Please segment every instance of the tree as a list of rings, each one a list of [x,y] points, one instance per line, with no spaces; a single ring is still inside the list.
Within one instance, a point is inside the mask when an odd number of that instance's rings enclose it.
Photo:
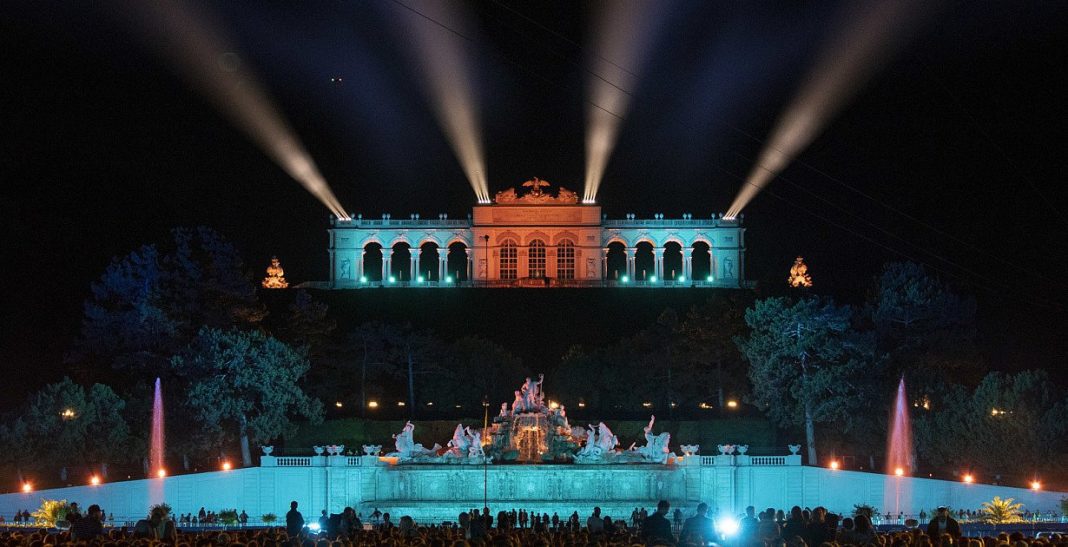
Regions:
[[[681,327],[683,340],[678,352],[684,352],[687,358],[695,363],[695,368],[705,372],[711,381],[707,385],[715,386],[716,406],[721,410],[725,407],[726,395],[731,394],[737,397],[744,397],[750,389],[746,380],[747,367],[734,339],[744,334],[745,326],[743,311],[746,307],[739,297],[730,297],[709,299],[704,305],[692,307]]]
[[[406,380],[408,397],[407,407],[410,419],[414,419],[417,404],[415,392],[416,385],[415,380],[416,375],[435,373],[436,356],[440,355],[440,343],[430,332],[414,330],[409,324],[402,328],[393,330],[390,341],[390,349],[387,360],[392,366],[394,374]]]
[[[919,452],[931,466],[975,469],[989,475],[1010,474],[1024,470],[1053,470],[1068,452],[1068,396],[1058,393],[1047,373],[1043,371],[1024,371],[1013,375],[995,372],[986,375],[976,388],[971,390],[959,385],[952,386],[942,399],[934,399],[931,410],[920,413],[915,422],[915,438]]]
[[[974,372],[978,358],[974,345],[976,301],[956,295],[948,285],[931,276],[918,263],[887,263],[875,284],[868,305],[867,314],[876,333],[876,346],[890,356],[888,377],[894,380],[904,374],[909,381],[914,393],[928,395],[938,392],[951,377]]]
[[[1013,503],[1014,498],[1007,498],[1003,500],[996,495],[990,502],[982,502],[981,506],[982,520],[989,524],[1008,524],[1022,522],[1023,520],[1019,513],[1024,504],[1020,503]]]
[[[393,336],[392,329],[379,322],[369,322],[361,325],[348,336],[349,347],[355,355],[353,360],[359,365],[359,385],[361,416],[365,416],[367,405],[367,396],[368,374],[373,368],[383,365],[386,360],[386,351],[390,340]]]
[[[4,440],[4,446],[26,456],[12,460],[21,476],[24,466],[38,468],[42,466],[59,467],[61,479],[65,480],[67,468],[77,462],[100,465],[101,471],[106,475],[108,463],[116,460],[128,453],[129,429],[122,415],[124,403],[108,386],[96,384],[87,389],[65,377],[61,382],[48,385],[30,397],[26,404],[23,416],[0,433]]]
[[[189,385],[185,404],[204,430],[228,433],[223,439],[235,434],[239,440],[243,465],[252,466],[249,442],[263,442],[280,436],[292,429],[290,416],[301,416],[317,424],[322,418],[322,403],[306,395],[299,385],[310,366],[303,350],[297,350],[274,338],[260,333],[204,327],[187,347],[171,361],[172,368],[187,379]]]
[[[853,427],[855,414],[859,413],[870,396],[865,376],[873,373],[870,367],[874,363],[872,338],[858,333],[851,328],[852,310],[846,306],[839,307],[829,300],[806,298],[795,302],[779,297],[760,300],[745,313],[745,321],[751,330],[749,335],[738,339],[737,344],[750,365],[749,375],[753,388],[753,402],[766,409],[769,417],[782,426],[804,426],[809,464],[818,462],[815,437],[815,423],[839,423],[847,430]]]
[[[443,355],[442,370],[424,390],[433,400],[444,405],[469,404],[486,399],[489,404],[512,401],[512,391],[530,372],[523,367],[521,360],[496,343],[478,336],[467,336],[457,340],[447,347]]]
[[[205,226],[193,229],[179,228],[172,230],[172,241],[165,246],[145,245],[120,259],[114,259],[100,279],[92,284],[90,298],[85,302],[82,331],[68,360],[94,371],[108,367],[124,371],[132,378],[155,376],[166,367],[170,357],[191,340],[203,325],[217,328],[250,327],[259,323],[265,315],[264,307],[256,300],[255,286],[235,248],[221,235]]]

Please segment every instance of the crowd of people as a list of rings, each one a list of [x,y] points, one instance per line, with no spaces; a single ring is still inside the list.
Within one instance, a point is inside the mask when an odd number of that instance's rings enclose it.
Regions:
[[[151,546],[161,543],[183,547],[292,547],[433,546],[636,546],[686,546],[731,545],[749,547],[1068,547],[1068,533],[1033,537],[1017,532],[979,538],[963,537],[959,522],[947,508],[939,507],[929,522],[891,532],[879,532],[872,524],[871,516],[863,513],[843,518],[820,507],[810,510],[794,506],[789,512],[769,508],[759,513],[752,507],[727,527],[710,516],[708,506],[702,502],[688,519],[666,501],[660,501],[653,513],[636,507],[629,518],[613,519],[596,508],[583,520],[576,510],[565,517],[521,510],[491,512],[489,508],[460,512],[455,521],[420,526],[409,516],[401,516],[395,523],[390,514],[374,509],[366,525],[351,506],[332,516],[324,510],[315,522],[306,521],[294,500],[282,527],[242,528],[221,531],[184,529],[186,523],[210,521],[209,512],[182,515],[173,520],[162,507],[154,507],[149,516],[132,526],[108,527],[101,507],[92,504],[83,515],[74,506],[68,515],[69,529],[60,531],[32,528],[0,528],[0,547],[47,547],[73,545],[100,545],[108,547]]]

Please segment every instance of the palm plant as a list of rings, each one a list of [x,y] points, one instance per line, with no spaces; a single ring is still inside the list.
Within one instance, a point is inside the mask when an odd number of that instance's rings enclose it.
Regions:
[[[1020,515],[1020,510],[1024,505],[1021,503],[1013,503],[1014,498],[1007,498],[1003,500],[996,495],[990,502],[984,502],[981,504],[982,520],[990,524],[1005,524],[1022,522],[1023,518]]]
[[[277,521],[277,515],[273,513],[266,513],[261,516],[261,521],[265,524],[269,525]]]

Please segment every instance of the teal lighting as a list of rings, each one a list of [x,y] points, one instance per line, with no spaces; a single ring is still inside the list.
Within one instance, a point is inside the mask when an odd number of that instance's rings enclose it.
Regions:
[[[416,278],[419,283],[423,283],[425,279],[424,276],[420,275]]]
[[[623,275],[621,278],[622,283],[626,284],[627,283],[629,282],[629,278],[627,275]]]
[[[396,282],[396,280],[395,276],[390,275],[388,278],[388,282],[391,284]]]
[[[650,282],[654,283],[658,280],[657,279],[655,275],[651,276],[650,275],[649,280]]]
[[[359,280],[361,282],[359,283],[365,284],[369,281],[368,280],[366,276],[361,276]]]
[[[678,279],[679,282],[685,282],[686,280],[685,276],[680,276]]]
[[[453,281],[453,277],[451,276],[447,276],[446,278],[446,282],[448,283],[452,283]]]
[[[706,279],[706,281],[710,282],[714,281],[714,279],[712,275],[709,275]]]

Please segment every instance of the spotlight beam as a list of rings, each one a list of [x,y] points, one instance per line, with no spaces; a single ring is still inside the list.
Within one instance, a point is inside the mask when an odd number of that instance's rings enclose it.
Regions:
[[[631,95],[625,90],[634,88],[658,27],[659,15],[667,11],[662,4],[649,0],[633,0],[602,7],[595,32],[595,43],[590,61],[595,67],[587,72],[591,77],[588,84],[587,121],[585,145],[586,149],[586,167],[583,202],[594,203],[608,162],[616,144],[621,123],[630,105]],[[631,66],[633,70],[626,70],[624,66]]]
[[[118,14],[134,18],[135,25],[148,43],[169,60],[190,85],[209,99],[219,111],[256,143],[276,163],[339,218],[350,218],[312,159],[254,74],[243,66],[222,31],[204,15],[183,2],[138,2],[113,6]]]
[[[887,0],[870,4],[866,12],[856,15],[846,29],[825,45],[817,59],[814,70],[810,73],[792,102],[780,118],[768,142],[725,216],[734,219],[749,202],[817,136],[829,120],[842,108],[894,53],[915,27],[925,6],[914,0]]]
[[[410,12],[403,22],[407,32],[413,39],[409,41],[411,54],[426,77],[421,79],[425,93],[444,132],[479,202],[486,203],[490,201],[479,113],[472,81],[472,71],[467,61],[468,57],[460,43],[447,34],[451,33],[467,39],[462,31],[464,18],[453,3],[438,0],[416,1],[419,10],[398,0],[392,2]]]

